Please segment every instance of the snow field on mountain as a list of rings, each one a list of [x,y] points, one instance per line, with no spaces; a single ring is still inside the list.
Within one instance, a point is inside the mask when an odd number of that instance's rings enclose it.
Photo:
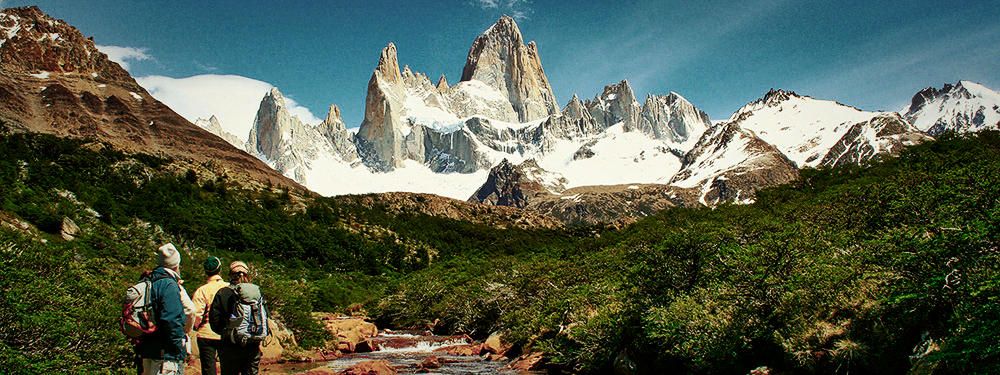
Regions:
[[[538,159],[539,165],[544,169],[562,174],[568,180],[567,188],[600,185],[615,185],[631,183],[667,183],[680,168],[681,163],[679,158],[668,151],[664,142],[653,139],[640,132],[625,132],[621,123],[607,129],[590,148],[594,153],[592,157],[585,159],[573,160],[574,155],[586,141],[557,141],[552,149]]]
[[[404,166],[387,173],[373,172],[363,165],[352,166],[325,152],[314,161],[307,173],[306,180],[310,189],[324,196],[393,192],[432,193],[454,199],[465,200],[483,184],[489,172],[484,170],[469,174],[455,173],[436,173],[422,164],[412,160],[404,160]]]
[[[764,102],[746,106],[736,113],[731,120],[735,120],[741,114],[748,111],[754,111],[751,115],[739,123],[741,127],[752,131],[761,139],[775,146],[800,168],[817,166],[825,155],[855,123],[869,120],[879,113],[867,112],[832,101],[793,96],[776,106],[767,106]]]

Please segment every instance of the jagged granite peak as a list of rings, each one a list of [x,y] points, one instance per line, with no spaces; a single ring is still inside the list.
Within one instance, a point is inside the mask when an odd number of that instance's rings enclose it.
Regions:
[[[399,82],[402,78],[399,67],[396,45],[392,42],[389,42],[387,46],[382,50],[375,72],[381,75],[382,78],[389,82]]]
[[[574,120],[585,119],[592,119],[592,116],[587,108],[584,104],[575,93],[562,111],[562,115]]]
[[[356,140],[359,153],[366,164],[373,169],[381,171],[391,170],[401,165],[403,160],[402,145],[404,138],[402,131],[403,125],[400,118],[405,98],[405,89],[402,85],[403,79],[400,73],[397,58],[396,46],[391,42],[382,51],[377,65],[369,82],[365,104],[364,118],[358,132]]]
[[[902,118],[899,113],[882,113],[869,120],[854,124],[821,161],[820,165],[826,167],[835,167],[845,165],[862,165],[883,156],[898,156],[904,148],[932,140],[933,138],[925,134]]]
[[[617,83],[605,86],[601,94],[592,99],[587,101],[585,105],[590,113],[596,121],[603,124],[606,128],[622,122],[626,131],[634,130],[639,121],[641,108],[636,99],[634,92],[627,80],[623,80]]]
[[[715,125],[707,130],[691,150],[683,157],[681,170],[672,178],[670,184],[681,188],[698,189],[701,204],[712,206],[725,202],[751,202],[756,191],[762,188],[786,183],[798,179],[798,169],[779,149],[761,139],[752,131],[742,128],[737,122],[725,122]]]
[[[305,125],[299,118],[290,114],[286,107],[284,97],[277,88],[272,88],[262,99],[246,146],[248,150],[256,154],[276,170],[302,184],[308,183],[307,177],[315,161],[327,156],[349,163],[357,159],[357,152],[350,138],[350,134],[344,127],[339,115],[339,108],[332,106],[326,120],[318,126]]]
[[[220,122],[216,116],[212,115],[209,119],[199,118],[194,121],[194,124],[204,129],[228,142],[230,144],[242,150],[245,146],[244,142],[237,136],[224,130]]]
[[[937,135],[947,131],[964,132],[973,132],[985,129],[1000,129],[1000,93],[974,82],[968,81],[960,81],[955,84],[945,84],[941,89],[929,87],[919,92],[911,99],[911,103],[903,112],[903,116],[917,128],[932,135]]]
[[[503,206],[509,206],[524,208],[536,197],[551,195],[565,189],[565,180],[556,174],[543,170],[533,158],[523,162],[519,165],[512,164],[506,158],[491,169],[486,181],[469,199],[469,202]]]
[[[671,92],[665,96],[647,95],[640,114],[638,129],[654,138],[668,141],[686,150],[695,143],[702,134],[712,125],[709,116],[676,92]]]
[[[537,46],[533,41],[526,46],[520,31],[514,19],[508,16],[503,16],[496,23],[475,39],[470,49],[460,82],[478,80],[499,91],[507,97],[518,117],[518,122],[527,122],[557,114],[559,110],[551,87],[542,67]]]
[[[449,85],[445,75],[443,74],[442,74],[439,79],[436,85],[436,89],[437,88],[439,92],[444,93],[448,91],[449,87]]]

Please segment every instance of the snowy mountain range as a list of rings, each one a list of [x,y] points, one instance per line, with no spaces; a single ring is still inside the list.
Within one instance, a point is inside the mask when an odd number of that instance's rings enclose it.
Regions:
[[[305,121],[293,114],[295,104],[275,88],[263,95],[248,134],[240,134],[214,116],[189,122],[153,96],[74,28],[31,7],[5,9],[0,15],[0,118],[20,129],[63,136],[99,139],[123,150],[162,155],[176,160],[181,170],[193,170],[209,179],[224,179],[247,186],[301,188],[300,184],[323,195],[393,192],[427,193],[485,204],[513,206],[568,222],[581,221],[606,223],[644,216],[669,207],[753,201],[757,190],[795,180],[802,169],[866,163],[949,131],[968,132],[1000,128],[1000,94],[970,80],[920,91],[901,112],[872,112],[783,90],[772,90],[734,112],[728,120],[715,122],[680,94],[648,95],[640,102],[627,81],[612,83],[588,100],[575,95],[559,108],[534,43],[525,42],[514,20],[505,16],[473,41],[460,79],[452,85],[443,75],[436,82],[398,62],[395,44],[389,43],[381,52],[368,84],[364,118],[358,129],[347,128],[336,105],[331,105],[324,120]]]
[[[431,193],[458,199],[495,194],[479,201],[497,203],[515,200],[494,195],[505,189],[487,186],[499,179],[489,171],[502,164],[499,170],[509,176],[519,166],[532,173],[514,173],[550,195],[560,196],[570,189],[593,186],[661,185],[702,204],[752,201],[755,190],[794,180],[800,169],[865,163],[883,154],[894,154],[946,131],[966,132],[997,128],[1000,121],[1000,94],[970,81],[922,90],[913,97],[912,104],[900,112],[871,112],[782,90],[772,90],[734,112],[730,119],[713,124],[706,114],[679,94],[649,95],[640,104],[627,80],[611,84],[591,99],[582,100],[575,95],[560,109],[542,66],[537,44],[525,41],[514,19],[503,17],[473,41],[461,79],[451,86],[443,75],[434,83],[425,75],[398,63],[396,46],[390,42],[381,52],[368,86],[363,123],[355,130],[346,128],[335,105],[321,124],[305,124],[287,111],[282,94],[275,88],[263,98],[246,145],[208,119],[196,124],[243,148],[288,177],[324,195],[401,191]]]

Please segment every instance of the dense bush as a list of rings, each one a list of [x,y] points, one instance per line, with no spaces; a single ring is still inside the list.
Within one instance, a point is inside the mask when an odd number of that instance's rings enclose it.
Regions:
[[[126,368],[130,348],[116,332],[117,299],[122,289],[153,262],[152,248],[166,240],[180,244],[184,251],[189,291],[201,283],[197,265],[210,254],[253,262],[276,314],[294,330],[303,346],[320,345],[324,337],[311,312],[340,310],[359,302],[384,326],[423,327],[434,324],[438,332],[464,332],[479,337],[502,331],[517,351],[544,350],[555,364],[583,373],[742,373],[763,365],[788,373],[1000,373],[1000,232],[1000,133],[988,132],[968,137],[946,136],[870,166],[803,171],[799,182],[759,192],[756,204],[666,211],[615,233],[585,228],[569,231],[501,229],[418,214],[390,214],[384,209],[358,207],[344,200],[293,197],[282,191],[246,192],[221,179],[203,181],[194,170],[176,176],[162,170],[169,161],[147,156],[121,154],[93,144],[38,135],[0,135],[0,222],[26,220],[41,232],[0,228],[0,373],[99,372]],[[63,218],[70,218],[83,228],[80,238],[67,242],[58,237]]]

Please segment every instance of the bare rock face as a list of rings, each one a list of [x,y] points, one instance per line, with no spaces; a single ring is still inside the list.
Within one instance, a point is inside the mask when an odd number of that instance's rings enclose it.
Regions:
[[[194,124],[221,138],[233,146],[242,149],[246,144],[237,136],[224,130],[216,116],[213,115],[208,119],[199,118],[194,121]]]
[[[442,74],[439,79],[437,84],[436,87],[440,93],[445,93],[449,90],[449,85],[447,80],[444,74]]]
[[[352,161],[359,158],[356,147],[353,141],[353,135],[348,131],[344,122],[341,116],[341,110],[337,105],[331,104],[327,115],[323,122],[318,126],[320,132],[330,144],[334,150],[336,155],[339,155],[344,161]]]
[[[985,129],[1000,129],[1000,93],[974,82],[968,81],[960,81],[955,84],[946,84],[941,88],[928,87],[914,95],[909,106],[903,115],[905,119],[911,123],[918,129],[924,131],[933,136],[938,135],[947,131],[964,132],[973,132]]]
[[[641,112],[638,126],[638,130],[656,139],[666,140],[675,144],[693,144],[711,125],[711,121],[706,113],[700,110],[677,93],[672,92],[665,96],[648,95]]]
[[[896,113],[879,115],[867,121],[854,124],[850,129],[837,143],[823,159],[820,166],[833,167],[852,164],[857,165],[866,163],[882,155],[891,156],[896,156],[906,147],[933,140],[933,138],[921,132]]]
[[[369,82],[365,105],[364,119],[358,133],[358,148],[362,150],[361,155],[367,165],[376,170],[387,171],[402,165],[402,144],[405,136],[402,132],[403,128],[400,118],[405,92],[401,85],[402,79],[397,59],[396,48],[392,42],[382,51],[378,64]]]
[[[325,121],[317,127],[304,124],[296,117],[289,113],[283,96],[277,88],[273,89],[263,97],[259,108],[246,147],[266,161],[276,170],[300,183],[307,183],[307,173],[313,168],[312,163],[323,155],[332,155],[347,163],[357,160],[357,152],[350,140],[350,136],[339,117],[339,108],[333,106]]]
[[[301,186],[278,173],[259,160],[198,126],[188,121],[154,98],[123,69],[96,48],[93,41],[65,22],[46,15],[37,7],[0,9],[0,115],[16,130],[51,134],[59,136],[96,139],[124,152],[138,152],[169,157],[179,166],[209,176],[223,177],[249,188],[262,188],[269,184],[300,190]]]
[[[752,132],[741,128],[737,122],[728,122],[716,125],[707,131],[693,148],[684,156],[681,170],[671,180],[671,185],[682,188],[697,189],[700,203],[711,206],[726,202],[745,202],[752,201],[756,191],[762,188],[784,184],[797,179],[799,174],[795,164],[774,146],[763,141]]]
[[[565,179],[544,170],[533,160],[529,160],[519,165],[515,165],[505,159],[492,168],[486,182],[469,198],[469,202],[503,206],[525,208],[535,197],[551,195],[556,191],[565,190]]]
[[[606,86],[601,94],[593,99],[586,102],[585,105],[593,117],[606,128],[622,122],[625,131],[630,131],[635,130],[639,123],[640,114],[642,110],[636,99],[634,93],[627,80],[623,80],[618,83]]]
[[[519,122],[531,121],[558,113],[558,107],[550,85],[542,67],[538,52],[537,45],[532,41],[526,46],[520,31],[514,19],[505,15],[475,40],[469,52],[462,76],[461,81],[478,80],[506,95],[518,116]]]

